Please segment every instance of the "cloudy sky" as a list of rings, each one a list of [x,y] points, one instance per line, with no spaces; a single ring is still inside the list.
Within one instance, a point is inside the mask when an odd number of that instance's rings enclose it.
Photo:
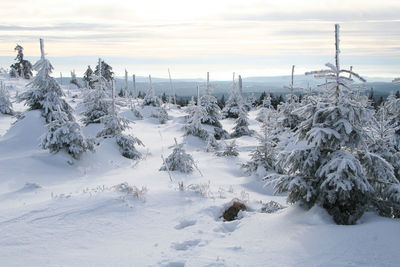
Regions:
[[[171,69],[173,76],[178,78],[201,77],[209,70],[215,79],[229,79],[233,71],[246,77],[284,75],[289,74],[293,63],[298,74],[311,70],[323,68],[324,63],[333,61],[334,49],[334,23],[341,24],[341,52],[343,67],[353,65],[355,70],[364,76],[395,77],[400,76],[400,1],[382,0],[378,1],[362,0],[331,1],[269,0],[182,0],[157,1],[153,0],[128,1],[116,0],[109,1],[95,0],[74,1],[54,0],[19,0],[18,3],[2,0],[0,4],[0,66],[8,67],[15,56],[13,49],[17,43],[23,46],[26,57],[33,61],[39,54],[39,37],[44,38],[46,52],[57,71],[67,75],[72,68],[80,76],[88,65],[96,65],[96,58],[102,57],[112,66],[117,75],[122,76],[125,68],[131,73],[144,76],[150,74],[160,77],[168,77],[167,68]]]

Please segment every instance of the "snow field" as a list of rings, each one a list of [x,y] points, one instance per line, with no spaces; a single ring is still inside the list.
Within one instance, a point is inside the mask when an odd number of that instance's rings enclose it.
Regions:
[[[396,266],[400,259],[397,249],[399,242],[400,226],[399,221],[380,217],[367,212],[356,226],[337,226],[324,210],[316,207],[306,212],[297,206],[291,206],[272,214],[260,213],[261,204],[273,200],[287,206],[284,196],[273,196],[271,188],[266,188],[259,178],[246,176],[238,165],[248,160],[248,154],[256,145],[255,137],[241,137],[237,141],[240,154],[238,158],[220,157],[204,151],[204,141],[194,137],[183,137],[184,111],[173,107],[168,111],[170,120],[161,126],[156,118],[149,118],[150,108],[143,109],[144,120],[136,120],[128,107],[123,107],[120,114],[134,121],[127,133],[131,132],[144,143],[146,147],[137,147],[145,158],[137,162],[122,157],[114,141],[110,139],[102,140],[94,153],[86,152],[78,162],[63,152],[52,154],[38,147],[40,136],[45,132],[44,120],[38,111],[24,112],[25,117],[12,125],[13,117],[0,115],[0,266]],[[190,175],[173,172],[171,182],[167,172],[158,171],[162,164],[161,153],[166,158],[171,151],[167,148],[174,143],[174,137],[186,143],[185,150],[193,156],[201,172],[195,171]],[[220,218],[224,208],[234,197],[247,201],[250,210],[240,213],[240,219],[226,223]],[[81,99],[71,97],[80,92],[75,89],[67,90],[67,101],[79,112]],[[19,80],[6,80],[14,88],[10,91],[13,101],[16,92],[24,90],[25,84]],[[86,136],[95,136],[102,126],[92,124],[82,129]],[[137,187],[136,195],[115,186],[125,183]],[[250,129],[259,130],[255,118],[257,110],[250,113]],[[234,124],[232,119],[221,120],[226,131],[231,132]],[[23,104],[13,103],[16,111],[25,111]],[[184,190],[179,190],[178,182],[183,182]]]

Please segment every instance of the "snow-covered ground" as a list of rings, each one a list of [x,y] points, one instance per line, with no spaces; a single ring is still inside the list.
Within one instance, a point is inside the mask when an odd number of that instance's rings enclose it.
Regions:
[[[285,202],[285,196],[274,196],[271,188],[266,188],[259,178],[246,176],[240,168],[240,164],[248,160],[250,150],[258,143],[254,137],[243,137],[236,140],[241,154],[237,158],[217,156],[204,150],[205,143],[196,137],[183,137],[184,111],[176,108],[168,109],[170,120],[161,126],[156,119],[147,117],[143,120],[136,120],[131,111],[126,107],[121,110],[122,115],[135,121],[129,131],[142,140],[145,146],[138,149],[145,155],[143,160],[136,162],[121,156],[115,143],[111,140],[102,141],[94,153],[85,153],[78,162],[63,152],[52,154],[38,146],[41,135],[45,132],[44,121],[39,111],[29,111],[18,121],[13,117],[0,114],[0,266],[398,266],[400,261],[399,245],[400,220],[379,217],[372,213],[366,213],[356,226],[337,226],[323,209],[316,208],[306,211],[296,206],[288,206]],[[171,151],[167,148],[174,143],[174,137],[185,142],[185,151],[193,155],[200,171],[187,175],[173,172],[171,183],[168,173],[159,171],[162,164],[161,155],[168,156]],[[240,219],[226,223],[221,217],[225,207],[235,198],[246,200],[249,210],[240,214]],[[8,79],[4,80],[14,101],[17,93],[25,90],[25,81]],[[264,213],[260,211],[262,204],[273,200],[288,207],[274,213]],[[79,99],[72,97],[80,92],[64,86],[68,101],[79,112]],[[94,136],[102,126],[90,125],[83,130],[87,136]],[[137,187],[137,196],[128,192],[121,183]],[[257,128],[254,111],[249,113],[252,130]],[[233,126],[233,120],[222,120],[224,128],[230,131]],[[14,109],[22,113],[27,109],[22,103],[14,103]],[[184,190],[179,189],[178,182],[183,182]]]

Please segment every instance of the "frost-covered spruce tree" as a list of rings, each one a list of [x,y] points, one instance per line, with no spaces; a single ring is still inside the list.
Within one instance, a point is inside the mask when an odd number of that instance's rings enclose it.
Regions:
[[[46,118],[46,122],[50,122],[58,119],[58,117],[61,113],[65,113],[68,119],[69,120],[73,120],[72,109],[63,98],[64,94],[58,82],[52,77],[49,75],[52,73],[53,67],[49,61],[45,58],[43,40],[40,38],[41,52],[41,58],[35,63],[33,67],[37,72],[37,74],[32,81],[28,85],[29,89],[23,93],[19,95],[19,101],[25,101],[25,104],[32,110],[40,109],[42,111],[42,115]]]
[[[97,135],[97,137],[102,138],[115,138],[117,144],[122,155],[127,158],[132,159],[138,159],[142,158],[141,153],[136,149],[136,145],[144,145],[140,139],[131,135],[127,135],[122,132],[129,128],[129,120],[120,116],[119,115],[118,110],[115,103],[115,81],[112,81],[112,100],[111,104],[110,109],[107,114],[100,118],[101,123],[103,123],[104,127]]]
[[[70,83],[75,85],[79,88],[81,88],[81,86],[78,81],[76,75],[75,70],[74,70],[72,71],[71,72],[71,78]]]
[[[207,71],[207,79],[206,90],[205,94],[200,99],[200,104],[205,111],[205,116],[201,118],[201,123],[210,125],[214,127],[214,137],[217,139],[221,139],[228,138],[228,133],[222,128],[222,124],[220,123],[221,115],[221,111],[218,105],[218,101],[215,97],[211,95],[212,88],[209,82],[209,74]]]
[[[378,181],[390,192],[393,200],[398,196],[396,189],[398,184],[394,179],[393,171],[388,166],[387,161],[368,151],[365,146],[366,142],[363,127],[364,123],[371,118],[371,112],[350,97],[352,88],[353,79],[343,75],[351,73],[353,78],[366,81],[357,74],[348,70],[341,69],[339,63],[339,25],[335,25],[335,35],[336,45],[335,65],[325,64],[329,69],[307,73],[328,81],[320,86],[327,87],[329,94],[324,101],[318,102],[314,113],[299,125],[297,132],[299,141],[304,141],[305,145],[298,145],[295,149],[282,152],[279,156],[279,162],[285,174],[281,175],[270,175],[265,178],[270,182],[275,183],[276,193],[288,192],[287,200],[291,203],[299,203],[306,207],[318,205],[326,209],[337,224],[354,224],[362,215],[377,193],[375,185]]]
[[[219,156],[226,156],[237,157],[239,154],[238,147],[236,143],[236,140],[234,140],[228,143],[225,143],[224,146],[223,151],[216,152],[216,155]]]
[[[386,160],[393,167],[396,178],[400,181],[400,153],[396,147],[395,133],[396,127],[393,123],[393,121],[387,111],[386,107],[383,104],[378,110],[373,118],[369,122],[368,128],[369,133],[367,142],[369,151],[376,154]]]
[[[149,77],[149,87],[148,91],[147,91],[143,101],[143,106],[149,106],[160,107],[162,104],[162,102],[160,98],[155,95],[152,83],[151,76],[150,74]]]
[[[42,136],[41,147],[55,153],[63,149],[74,158],[79,158],[81,154],[88,150],[93,150],[93,144],[91,140],[86,140],[83,135],[79,126],[72,114],[72,109],[62,97],[64,95],[60,86],[53,77],[50,76],[53,68],[51,64],[45,57],[43,41],[44,40],[40,39],[41,59],[35,63],[34,68],[37,72],[37,74],[29,85],[29,90],[20,95],[20,100],[25,100],[25,105],[29,105],[31,109],[41,109],[43,115],[48,123],[47,128],[47,133]]]
[[[205,94],[200,98],[200,104],[204,109],[206,112],[206,116],[204,116],[201,120],[203,124],[207,124],[210,125],[220,128],[222,128],[220,121],[219,121],[221,117],[220,113],[220,109],[217,103],[217,99],[213,96],[211,95],[212,89],[212,88],[209,82],[209,74],[207,71],[207,81]]]
[[[209,133],[204,128],[201,122],[202,118],[206,115],[206,111],[199,103],[195,106],[194,106],[192,114],[189,114],[189,117],[187,118],[187,122],[184,126],[183,129],[185,133],[185,135],[191,135],[196,136],[204,140],[208,140],[206,139],[209,138]]]
[[[160,167],[160,171],[177,171],[185,173],[189,173],[193,172],[195,165],[193,158],[190,154],[187,154],[183,148],[184,143],[180,143],[179,145],[175,137],[174,139],[175,143],[173,146],[169,147],[169,149],[173,148],[173,150],[171,154],[166,158],[161,168]]]
[[[276,170],[276,157],[277,153],[276,148],[275,136],[273,132],[275,128],[274,125],[276,124],[275,117],[268,114],[262,122],[261,128],[262,130],[262,134],[257,134],[256,137],[258,141],[258,145],[250,154],[251,159],[247,163],[242,164],[241,168],[243,168],[247,174],[258,174],[261,178],[265,176],[267,171],[271,171]]]
[[[272,111],[273,108],[271,104],[271,97],[269,93],[262,101],[262,105],[256,117],[256,120],[261,123],[264,122]]]
[[[197,108],[196,103],[194,100],[194,98],[192,95],[191,99],[188,104],[186,108],[185,109],[186,114],[187,112],[187,116],[184,117],[188,118],[192,117],[195,112]]]
[[[18,61],[10,66],[11,69],[10,74],[11,77],[21,77],[26,79],[30,79],[32,76],[32,65],[30,61],[24,59],[23,48],[23,47],[17,44],[17,46],[13,49],[18,52],[17,57],[14,59]]]
[[[231,137],[235,137],[248,136],[252,135],[254,132],[254,131],[249,129],[248,115],[247,110],[243,107],[245,106],[241,106],[238,118],[235,121],[235,125],[233,128],[233,132],[231,133]]]
[[[375,193],[372,202],[380,215],[388,217],[400,217],[400,186],[399,182],[400,176],[400,153],[396,146],[395,132],[396,128],[393,123],[393,121],[388,114],[386,107],[383,104],[378,110],[374,117],[368,122],[370,122],[368,126],[369,133],[367,142],[369,151],[369,155],[364,157],[363,159],[366,164],[366,170],[369,175],[377,178],[371,180],[371,183],[375,189]]]
[[[13,110],[12,104],[9,97],[9,93],[6,88],[4,83],[0,81],[0,113],[5,114],[11,115],[14,113]]]
[[[159,107],[157,107],[152,110],[151,117],[158,118],[160,124],[164,124],[168,121],[169,117],[168,118],[168,113],[165,107],[161,106]]]
[[[289,86],[284,86],[284,88],[290,90],[290,93],[286,95],[286,101],[278,106],[278,110],[280,114],[282,126],[290,128],[290,129],[294,129],[300,122],[301,121],[299,117],[293,112],[299,105],[298,97],[294,94],[295,89],[296,90],[302,90],[302,88],[296,88],[294,85],[294,71],[295,67],[293,64],[292,69],[291,78],[291,82]]]
[[[397,149],[400,150],[400,99],[395,96],[393,92],[391,92],[384,104],[384,107],[386,111],[387,115],[390,119],[390,122],[393,127],[395,127],[395,133],[394,137]],[[396,79],[392,82],[396,83]]]
[[[245,107],[250,111],[252,109],[257,106],[257,98],[254,93],[251,93],[246,99],[245,103]]]
[[[93,87],[92,75],[94,74],[94,73],[90,65],[88,65],[88,67],[83,76],[83,80],[85,84],[85,85],[88,89],[92,89]]]
[[[225,106],[222,111],[222,117],[225,118],[239,118],[240,108],[243,101],[241,94],[238,92],[235,80],[235,74],[233,74],[233,78],[232,87],[229,97],[225,104]]]
[[[47,133],[42,136],[40,145],[44,149],[50,150],[50,152],[55,153],[59,152],[60,150],[64,150],[74,158],[77,159],[85,152],[88,150],[94,150],[93,140],[89,139],[85,139],[79,124],[74,120],[69,119],[67,115],[64,112],[60,111],[60,114],[56,115],[57,119],[50,122],[47,126]],[[58,113],[56,110],[54,113]]]
[[[102,59],[101,62],[98,64],[97,65],[94,72],[95,75],[100,76],[104,78],[108,84],[108,87],[111,87],[111,84],[114,79],[114,74],[112,70],[112,67],[104,61]],[[99,71],[100,70],[102,71]]]
[[[108,93],[109,89],[106,87],[109,85],[103,76],[94,74],[92,74],[90,78],[91,84],[92,82],[93,89],[87,89],[84,94],[83,104],[85,109],[82,115],[83,115],[82,122],[86,125],[93,123],[100,123],[100,118],[106,116],[111,108],[111,102]],[[101,59],[99,59],[99,65],[103,64],[102,63]],[[102,69],[99,66],[98,69]]]

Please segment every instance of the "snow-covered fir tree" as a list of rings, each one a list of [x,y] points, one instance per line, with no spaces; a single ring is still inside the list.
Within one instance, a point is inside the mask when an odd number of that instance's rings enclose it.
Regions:
[[[185,109],[185,111],[187,114],[186,118],[188,118],[192,117],[195,112],[197,108],[196,103],[194,100],[194,97],[192,96],[188,104]]]
[[[233,132],[231,133],[231,137],[235,137],[248,136],[252,135],[254,132],[254,131],[249,129],[248,114],[246,109],[242,106],[241,105],[238,118],[235,121],[235,125],[233,128]]]
[[[301,121],[299,117],[293,112],[299,105],[299,101],[298,97],[294,94],[294,91],[298,90],[302,90],[302,88],[296,88],[294,85],[294,71],[295,67],[293,64],[292,69],[291,78],[291,82],[289,86],[284,86],[284,88],[289,90],[291,92],[290,93],[286,95],[286,101],[278,106],[278,110],[280,114],[281,122],[283,127],[287,127],[291,129],[294,129]]]
[[[142,155],[136,148],[137,145],[144,145],[140,139],[131,135],[124,134],[123,131],[129,128],[129,120],[120,116],[118,112],[118,109],[115,103],[115,81],[112,81],[112,101],[107,114],[101,117],[100,120],[104,125],[104,127],[97,135],[97,137],[102,138],[115,138],[117,144],[122,155],[127,158],[132,159],[138,159],[142,158]]]
[[[325,64],[329,69],[307,73],[328,81],[320,86],[327,87],[329,93],[323,100],[316,103],[315,112],[299,125],[297,132],[298,141],[305,141],[294,149],[283,151],[279,156],[279,162],[284,174],[267,176],[267,181],[275,183],[275,188],[278,193],[288,192],[288,202],[293,203],[298,202],[306,207],[318,205],[326,209],[337,224],[354,224],[361,216],[379,191],[390,192],[390,199],[394,201],[399,197],[397,193],[398,183],[388,162],[381,157],[369,152],[366,148],[365,132],[362,127],[371,117],[371,112],[365,108],[351,97],[353,79],[342,74],[351,74],[355,79],[366,81],[357,74],[348,70],[341,69],[339,63],[339,25],[335,25],[335,35],[336,45],[335,65]],[[376,186],[378,182],[385,189],[377,191]]]
[[[222,124],[220,123],[221,115],[221,111],[218,105],[217,100],[212,94],[211,96],[212,88],[209,82],[209,73],[207,73],[207,81],[205,94],[200,98],[200,104],[205,111],[205,116],[201,118],[201,123],[210,125],[214,127],[214,137],[217,139],[223,139],[228,138],[228,133],[222,128]]]
[[[39,109],[42,111],[42,115],[46,118],[46,122],[50,122],[58,119],[58,117],[61,113],[65,113],[69,120],[72,120],[72,109],[63,98],[64,94],[58,82],[52,77],[49,75],[52,73],[53,67],[49,61],[45,58],[44,53],[43,40],[41,39],[41,51],[42,55],[40,59],[35,63],[33,67],[37,72],[37,74],[32,81],[28,85],[28,90],[19,95],[19,101],[25,101],[25,105],[29,106],[31,110]]]
[[[400,99],[395,96],[393,92],[391,92],[387,98],[387,99],[384,104],[384,107],[387,114],[388,118],[390,118],[390,123],[394,128],[395,126],[395,132],[394,137],[397,150],[400,150]]]
[[[249,111],[257,106],[257,98],[254,93],[251,93],[246,99],[244,103],[245,106],[248,111]]]
[[[71,72],[71,78],[70,83],[75,85],[79,88],[81,88],[81,86],[78,81],[76,75],[75,70],[74,70],[72,71]]]
[[[169,147],[169,149],[173,149],[172,153],[165,159],[160,171],[177,171],[185,173],[189,173],[193,172],[195,165],[194,159],[191,155],[186,153],[184,149],[183,150],[184,143],[180,143],[180,145],[177,141],[175,137],[174,139],[175,143],[173,146]]]
[[[198,105],[196,105],[193,110],[193,114],[189,115],[187,119],[187,123],[184,125],[183,129],[185,133],[185,135],[191,135],[196,136],[206,141],[209,136],[209,133],[204,128],[204,127],[201,122],[202,118],[206,115],[206,111],[205,110],[202,106]]]
[[[9,93],[5,86],[4,82],[1,82],[0,80],[0,113],[5,114],[11,115],[14,113],[13,111],[12,102],[11,104]]]
[[[202,118],[201,123],[206,124],[221,128],[222,128],[220,121],[219,121],[221,117],[220,113],[221,111],[217,103],[217,99],[213,96],[211,95],[212,89],[212,88],[209,82],[209,73],[207,73],[207,81],[205,94],[200,98],[200,104],[204,109],[206,111],[206,115]]]
[[[101,60],[100,64],[97,64],[94,73],[95,75],[100,76],[104,78],[108,84],[108,87],[111,87],[112,80],[114,80],[114,72],[112,71],[112,67],[108,64],[105,61]],[[99,71],[100,70],[102,71]]]
[[[89,88],[92,89],[93,87],[93,83],[92,76],[94,73],[90,65],[88,65],[88,67],[83,76],[83,80],[85,84],[85,85],[89,90]]]
[[[85,152],[88,150],[94,150],[94,144],[93,140],[89,139],[85,139],[80,126],[75,120],[68,119],[68,117],[64,114],[60,114],[57,119],[50,122],[47,126],[47,133],[42,136],[41,141],[41,148],[51,150],[49,151],[53,153],[59,152],[60,150],[64,150],[74,158],[77,159]]]
[[[162,102],[160,98],[155,95],[153,86],[152,84],[151,75],[149,75],[149,87],[143,100],[143,106],[149,106],[160,107],[162,104]]]
[[[47,133],[42,136],[41,147],[55,153],[61,150],[64,150],[75,158],[79,158],[82,153],[93,148],[93,142],[84,138],[79,125],[76,121],[72,113],[72,109],[66,101],[62,97],[64,95],[60,86],[54,78],[50,76],[53,69],[52,65],[45,57],[43,40],[40,38],[41,57],[39,61],[35,63],[34,68],[38,73],[30,84],[29,90],[20,95],[20,101],[25,100],[25,105],[29,105],[31,109],[41,109],[43,115],[48,123],[47,128]]]
[[[223,151],[216,152],[216,155],[219,156],[226,156],[237,157],[239,154],[238,147],[235,140],[232,141],[227,143],[225,142],[224,144]]]
[[[106,116],[111,108],[111,102],[108,94],[109,88],[106,87],[110,85],[109,84],[104,77],[100,75],[92,74],[90,78],[91,84],[92,82],[93,89],[87,89],[84,94],[83,104],[85,109],[82,115],[85,116],[81,119],[85,125],[92,123],[100,123],[100,118]],[[101,59],[99,59],[99,65],[103,64],[102,63]]]
[[[151,117],[158,118],[160,124],[164,124],[168,121],[169,117],[168,118],[168,113],[165,107],[161,106],[160,107],[156,107],[152,110]]]
[[[262,123],[263,122],[265,121],[271,112],[273,112],[273,108],[271,104],[271,97],[269,93],[262,101],[262,104],[260,110],[257,115],[256,118],[257,121]]]
[[[222,111],[222,117],[225,118],[238,118],[241,108],[240,108],[243,102],[242,96],[241,95],[237,88],[237,86],[235,80],[235,76],[233,73],[233,77],[232,88],[229,97],[225,104],[225,106]]]
[[[396,147],[396,141],[395,136],[396,126],[393,124],[394,122],[387,111],[387,106],[382,105],[378,110],[373,118],[369,122],[368,128],[369,132],[367,142],[369,151],[376,154],[380,156],[388,162],[393,167],[396,178],[400,181],[400,153]]]
[[[256,174],[261,177],[264,177],[268,171],[276,170],[276,158],[277,152],[274,131],[276,123],[275,117],[269,113],[264,119],[261,123],[262,134],[257,134],[256,137],[258,141],[258,144],[255,149],[251,151],[250,156],[250,160],[241,166],[247,174]]]
[[[24,59],[23,48],[23,47],[17,44],[17,46],[13,49],[18,53],[16,58],[15,59],[17,62],[11,65],[10,68],[10,76],[13,77],[21,77],[26,79],[30,79],[33,76],[32,71],[32,65],[30,61]]]

